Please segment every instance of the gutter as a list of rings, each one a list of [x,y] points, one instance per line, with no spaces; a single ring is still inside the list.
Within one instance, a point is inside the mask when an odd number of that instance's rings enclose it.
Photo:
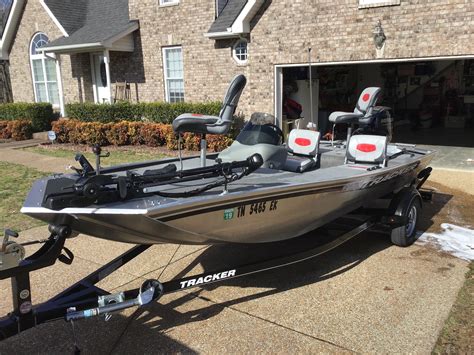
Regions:
[[[83,51],[87,51],[90,49],[96,50],[97,49],[102,49],[106,47],[101,42],[97,42],[95,43],[89,43],[79,44],[69,45],[57,46],[47,47],[49,46],[43,47],[38,49],[39,52],[53,52],[57,53],[61,52],[65,53],[66,52],[71,52],[79,50]]]

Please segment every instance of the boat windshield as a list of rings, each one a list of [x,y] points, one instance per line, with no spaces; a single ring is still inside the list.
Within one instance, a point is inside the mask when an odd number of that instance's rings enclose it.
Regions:
[[[277,145],[281,144],[281,139],[276,127],[272,125],[255,125],[250,122],[248,122],[242,130],[236,139],[240,143],[244,145],[268,144],[273,145]]]
[[[282,144],[282,137],[280,129],[272,123],[275,122],[274,116],[268,114],[258,113],[254,113],[248,123],[244,127],[236,139],[240,143],[244,145],[250,145],[263,144],[278,145]]]

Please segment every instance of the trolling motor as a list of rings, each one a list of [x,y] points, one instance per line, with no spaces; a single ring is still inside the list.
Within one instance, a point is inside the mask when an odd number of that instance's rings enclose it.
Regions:
[[[78,169],[71,166],[70,168],[80,175],[84,177],[92,174],[99,175],[101,174],[101,158],[105,158],[110,157],[110,152],[106,152],[106,154],[102,155],[102,149],[100,145],[97,144],[92,147],[92,151],[95,156],[95,162],[96,168],[94,168],[84,155],[80,153],[76,154],[75,159],[80,165],[82,169]]]
[[[220,186],[226,186],[230,183],[239,180],[252,173],[263,165],[264,161],[261,155],[256,153],[244,160],[227,163],[219,161],[213,166],[178,171],[173,163],[159,169],[145,171],[143,175],[128,171],[126,176],[117,176],[105,174],[97,174],[93,176],[91,171],[88,175],[81,174],[80,179],[72,179],[68,177],[62,177],[50,180],[46,186],[45,196],[42,206],[54,210],[58,210],[69,207],[83,207],[95,204],[123,201],[143,196],[156,195],[175,198],[195,196],[204,192]],[[217,180],[194,189],[181,192],[168,192],[162,186],[190,181],[203,180],[201,179],[217,178]],[[82,156],[84,173],[90,163]]]

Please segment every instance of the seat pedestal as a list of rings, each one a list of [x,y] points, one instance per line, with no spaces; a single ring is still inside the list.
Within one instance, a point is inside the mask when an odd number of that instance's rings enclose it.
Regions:
[[[202,135],[201,137],[200,144],[200,151],[201,167],[205,167],[206,166],[207,148],[207,144],[206,135]]]

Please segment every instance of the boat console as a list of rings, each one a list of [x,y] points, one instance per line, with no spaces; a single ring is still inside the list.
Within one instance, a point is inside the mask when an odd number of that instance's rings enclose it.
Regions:
[[[246,158],[251,155],[257,153],[262,156],[264,163],[262,167],[274,169],[282,169],[287,159],[288,152],[284,142],[283,134],[280,128],[275,125],[275,116],[265,113],[255,112],[249,121],[242,130],[230,147],[222,151],[218,156],[221,161],[229,163],[233,161],[239,161]]]

